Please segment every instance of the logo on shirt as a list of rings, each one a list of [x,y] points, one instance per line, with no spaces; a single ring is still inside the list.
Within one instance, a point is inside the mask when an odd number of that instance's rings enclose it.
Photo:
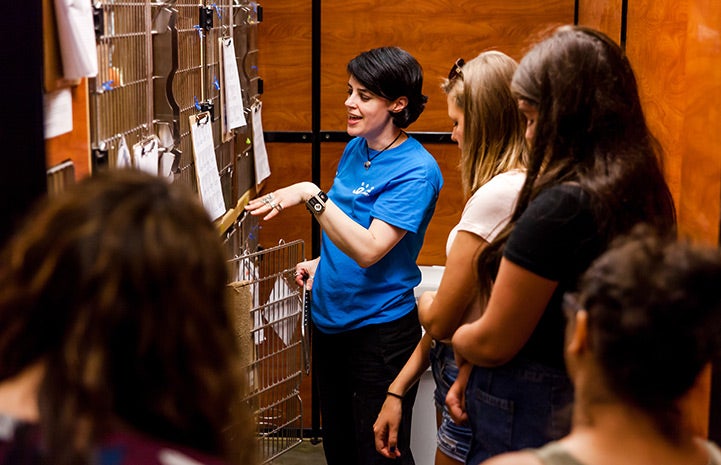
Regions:
[[[369,196],[369,195],[375,187],[370,187],[370,185],[365,183],[366,182],[361,182],[361,186],[358,187],[352,191],[354,194],[359,195]]]

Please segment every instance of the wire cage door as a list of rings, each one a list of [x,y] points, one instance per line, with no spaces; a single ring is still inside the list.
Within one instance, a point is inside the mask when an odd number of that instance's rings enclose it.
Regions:
[[[302,288],[295,283],[295,265],[304,259],[304,242],[298,240],[255,252],[241,251],[238,256],[229,260],[236,282],[245,284],[250,289],[250,339],[252,347],[247,372],[250,389],[247,398],[256,420],[260,454],[259,463],[267,463],[301,443],[302,439],[302,404],[300,391],[303,361],[302,344]]]

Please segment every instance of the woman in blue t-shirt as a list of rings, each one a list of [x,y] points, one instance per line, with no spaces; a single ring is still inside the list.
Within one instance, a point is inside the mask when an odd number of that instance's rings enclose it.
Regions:
[[[416,261],[443,182],[440,170],[433,156],[403,130],[416,120],[424,109],[427,98],[422,92],[423,76],[421,67],[411,55],[398,47],[382,47],[362,53],[348,63],[347,132],[353,138],[347,145],[339,163],[333,184],[327,195],[311,182],[296,183],[249,202],[247,208],[252,214],[272,218],[289,206],[305,203],[322,228],[320,257],[297,264],[298,283],[306,278],[313,291],[312,305],[314,370],[319,387],[324,451],[328,465],[399,463],[376,453],[372,426],[387,394],[387,389],[416,346],[421,334],[413,290],[422,278]],[[410,445],[410,419],[416,392],[414,388],[403,397],[404,416],[398,443],[403,463],[413,463]]]
[[[647,222],[663,231],[675,229],[675,210],[660,167],[661,150],[646,125],[633,72],[622,49],[602,33],[587,28],[566,26],[558,29],[552,36],[538,44],[523,58],[513,78],[512,89],[527,120],[527,138],[531,147],[526,180],[510,223],[480,254],[478,267],[481,289],[492,289],[482,318],[458,328],[451,341],[460,364],[475,364],[464,393],[466,411],[474,434],[466,463],[474,464],[501,452],[539,446],[568,432],[573,391],[564,367],[563,350],[564,322],[561,306],[562,294],[575,288],[579,276],[616,236],[628,232],[637,222]],[[459,418],[463,398],[459,389],[452,388],[446,401]]]

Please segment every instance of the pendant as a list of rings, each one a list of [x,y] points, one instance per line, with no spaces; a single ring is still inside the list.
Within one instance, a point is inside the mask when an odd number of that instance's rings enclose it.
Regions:
[[[371,165],[371,161],[367,161],[363,163],[365,164],[364,165],[365,169],[368,169]]]

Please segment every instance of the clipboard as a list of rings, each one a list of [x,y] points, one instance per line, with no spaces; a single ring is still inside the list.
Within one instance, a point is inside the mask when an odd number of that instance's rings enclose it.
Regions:
[[[215,220],[223,215],[226,211],[214,146],[213,134],[210,113],[206,111],[189,117],[196,179],[199,193],[202,203],[208,212],[212,220]]]

